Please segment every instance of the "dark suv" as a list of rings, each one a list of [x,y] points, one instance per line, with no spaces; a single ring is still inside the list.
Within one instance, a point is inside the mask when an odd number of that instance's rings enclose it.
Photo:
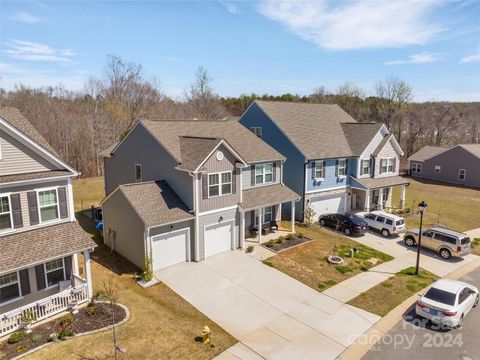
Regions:
[[[346,213],[348,214],[325,214],[319,217],[319,222],[321,226],[327,226],[344,233],[347,235],[357,234],[358,235],[363,234],[368,231],[368,225],[366,221],[361,217],[352,214]]]

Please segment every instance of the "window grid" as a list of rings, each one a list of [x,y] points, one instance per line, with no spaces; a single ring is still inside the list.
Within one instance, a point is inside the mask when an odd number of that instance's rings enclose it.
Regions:
[[[346,159],[340,159],[338,162],[338,176],[346,176]]]
[[[269,183],[273,182],[273,163],[267,163],[269,164],[265,164],[255,165],[255,185],[260,184]]]
[[[57,189],[49,189],[47,190],[38,191],[38,205],[40,216],[41,222],[45,222],[55,220],[59,218],[59,213],[58,194]]]
[[[8,230],[12,229],[11,212],[9,197],[8,195],[6,196],[1,196],[0,199],[0,231],[4,230]]]
[[[208,197],[214,197],[228,195],[232,194],[232,172],[223,172],[221,173],[209,174],[208,179]]]
[[[325,175],[324,162],[322,161],[319,161],[315,162],[315,170],[314,168],[315,174],[315,179],[324,179]]]

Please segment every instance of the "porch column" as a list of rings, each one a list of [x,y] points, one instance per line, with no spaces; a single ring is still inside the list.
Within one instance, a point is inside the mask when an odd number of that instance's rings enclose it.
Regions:
[[[383,192],[383,188],[380,188],[378,189],[379,193],[379,202],[380,208],[382,211],[384,206],[383,197],[384,193]]]
[[[240,235],[239,244],[241,249],[244,249],[245,245],[245,212],[246,211],[242,210],[240,212]]]
[[[258,230],[259,238],[258,242],[261,243],[262,239],[263,220],[263,208],[261,208],[257,211],[259,212],[258,221]]]
[[[295,203],[293,200],[291,203],[291,231],[294,232],[295,232]]]
[[[403,185],[401,187],[400,204],[400,206],[403,210],[405,206],[405,201],[406,187],[407,186]]]
[[[87,285],[87,295],[90,300],[93,296],[92,280],[90,264],[90,252],[87,250],[83,252],[84,258],[85,270]]]
[[[73,255],[72,261],[73,265],[73,274],[77,276],[79,276],[79,271],[78,258],[78,254],[76,253],[74,254]]]
[[[369,212],[370,210],[370,190],[368,189],[366,190],[365,191],[365,211]]]

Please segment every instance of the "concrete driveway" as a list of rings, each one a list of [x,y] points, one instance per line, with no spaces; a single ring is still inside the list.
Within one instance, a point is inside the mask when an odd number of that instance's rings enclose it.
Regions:
[[[378,316],[350,306],[316,291],[288,276],[263,264],[247,254],[237,251],[217,255],[199,263],[185,263],[156,273],[155,277],[162,281],[203,313],[238,339],[240,342],[219,356],[224,359],[290,359],[294,358],[309,359],[334,359],[378,320]]]

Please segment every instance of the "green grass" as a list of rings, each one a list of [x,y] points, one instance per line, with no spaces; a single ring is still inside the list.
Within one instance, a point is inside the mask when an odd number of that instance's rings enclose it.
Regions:
[[[428,206],[424,214],[424,225],[428,226],[432,224],[440,223],[458,231],[466,231],[480,227],[480,191],[478,190],[463,187],[417,180],[411,178],[407,178],[410,184],[406,189],[406,206],[418,212],[418,203],[425,201]],[[405,216],[407,228],[418,228],[420,219],[419,215],[414,216]],[[400,192],[400,188],[398,187],[393,190],[393,206],[399,206]]]
[[[410,267],[399,272],[394,276],[379,284],[348,302],[351,305],[365,310],[380,316],[384,316],[411,296],[428,286],[439,277],[425,270],[420,269],[419,274],[415,276],[415,267]]]
[[[92,205],[96,207],[100,204],[101,200],[105,197],[104,185],[104,181],[103,177],[95,177],[93,178],[87,178],[77,179],[73,181],[73,186],[75,209],[76,212],[87,209],[90,209]]]

